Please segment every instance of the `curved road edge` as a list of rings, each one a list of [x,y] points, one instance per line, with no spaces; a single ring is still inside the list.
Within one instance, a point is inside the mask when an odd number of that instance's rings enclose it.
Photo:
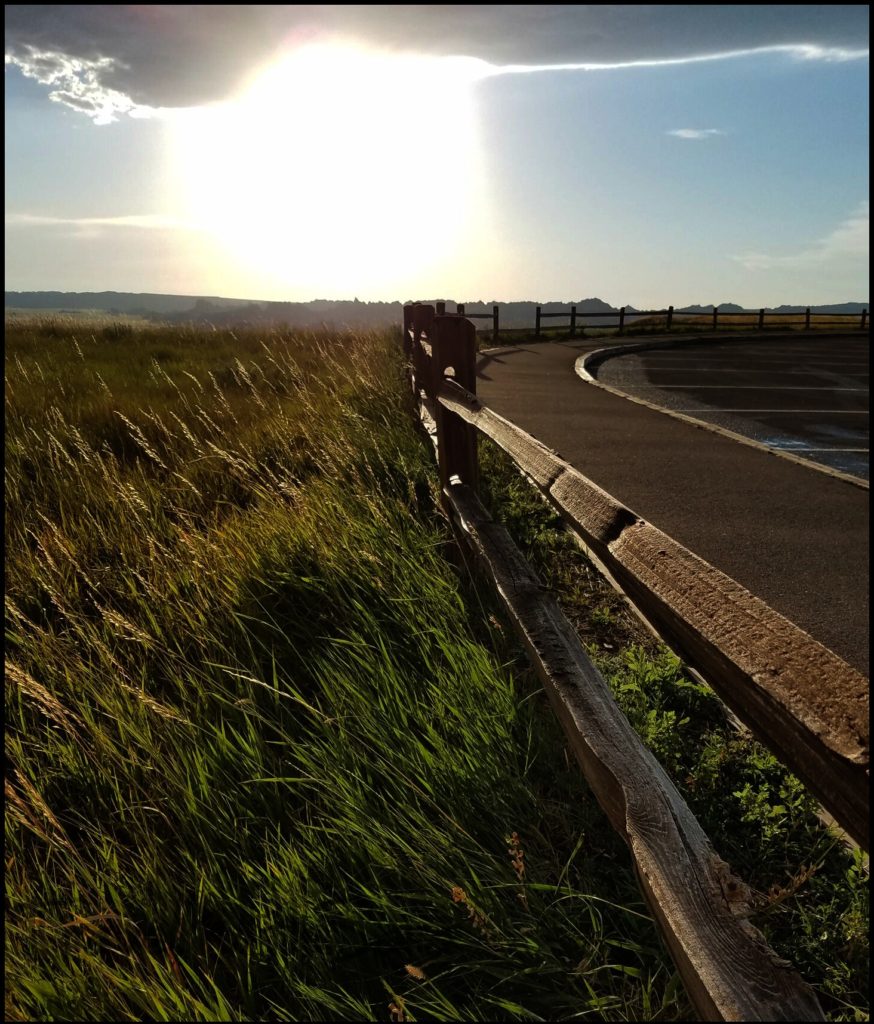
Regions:
[[[718,337],[674,339],[662,339],[605,347],[579,356],[575,361],[574,370],[583,381],[613,394],[689,424],[697,428],[716,433],[769,454],[783,458],[812,470],[837,478],[865,490],[869,490],[869,482],[847,473],[803,459],[789,452],[779,450],[725,428],[664,407],[630,394],[598,380],[591,371],[598,365],[610,358],[637,351],[678,348],[693,344],[709,344],[739,340],[750,340],[750,335],[728,335]],[[796,335],[768,335],[762,336],[770,339],[798,337]]]
[[[437,394],[440,405],[471,425],[510,456],[518,470],[531,481],[545,500],[558,512],[599,566],[607,567],[607,578],[687,665],[692,665],[728,706],[804,783],[855,842],[867,849],[869,740],[868,711],[869,680],[846,660],[730,576],[652,524],[528,432],[452,381],[446,381]]]

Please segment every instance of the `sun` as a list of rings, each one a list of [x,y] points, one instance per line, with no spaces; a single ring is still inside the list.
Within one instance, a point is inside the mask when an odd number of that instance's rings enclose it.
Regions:
[[[329,297],[360,293],[401,295],[405,284],[445,261],[473,232],[483,192],[472,85],[480,75],[480,62],[463,58],[430,58],[373,52],[346,45],[312,45],[294,52],[257,75],[240,96],[224,104],[186,111],[174,122],[174,157],[182,198],[191,219],[240,266],[264,280],[265,290],[293,289],[295,293]]]

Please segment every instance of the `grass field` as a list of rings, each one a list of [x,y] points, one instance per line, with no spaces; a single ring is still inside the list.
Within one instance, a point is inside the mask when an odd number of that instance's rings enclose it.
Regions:
[[[6,306],[4,312],[5,323],[20,326],[32,326],[38,328],[42,325],[67,326],[72,330],[83,327],[103,326],[118,323],[145,325],[149,323],[145,318],[137,314],[112,313],[104,310],[84,310],[40,309]]]
[[[45,319],[7,326],[6,431],[7,665],[6,1020],[690,1020],[688,1003],[639,895],[624,848],[587,792],[540,690],[491,600],[445,557],[450,542],[427,446],[414,432],[398,334],[228,331]],[[804,792],[751,739],[728,732],[712,694],[684,677],[676,660],[642,632],[506,462],[486,450],[490,498],[559,593],[634,723],[683,786],[720,852],[762,892],[758,925],[816,987],[831,1019],[867,1020],[867,910],[863,864],[818,822]]]

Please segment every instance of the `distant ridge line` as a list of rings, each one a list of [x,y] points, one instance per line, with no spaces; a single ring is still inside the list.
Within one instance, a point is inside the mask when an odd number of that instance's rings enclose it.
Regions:
[[[379,326],[402,323],[403,302],[317,299],[305,302],[255,300],[209,296],[119,292],[5,291],[5,308],[78,312],[91,310],[178,322],[209,322],[218,326],[242,323],[266,323],[285,322],[292,326]],[[501,325],[507,329],[532,325],[538,305],[546,315],[568,310],[569,302],[528,300],[513,302],[490,301],[466,301],[465,308],[468,313],[491,313],[494,306],[498,306]],[[810,306],[812,315],[832,314],[859,315],[869,305],[858,301]],[[580,314],[616,314],[620,309],[596,297],[572,301]],[[805,313],[805,305],[783,305],[765,308],[765,313]],[[691,305],[674,308],[677,313],[710,314],[714,305]],[[729,314],[749,311],[735,303],[720,303],[718,312]],[[625,312],[632,317],[640,310],[628,304]],[[434,304],[438,301],[455,304],[454,300],[421,300]]]

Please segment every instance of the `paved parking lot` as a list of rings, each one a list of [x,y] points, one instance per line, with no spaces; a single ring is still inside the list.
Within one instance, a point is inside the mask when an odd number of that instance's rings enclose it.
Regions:
[[[869,478],[869,336],[851,335],[843,337],[745,340],[630,353],[608,359],[591,371],[600,382],[659,406],[729,430],[777,450],[865,479]]]
[[[863,487],[690,423],[581,380],[573,368],[578,356],[604,346],[604,341],[588,340],[503,347],[480,354],[476,390],[488,405],[541,440],[623,504],[721,570],[866,674],[868,670],[868,491]],[[838,350],[838,339],[791,339],[781,348],[775,338],[740,339],[733,349],[712,344],[688,346],[670,372],[688,369],[689,360],[742,351],[764,372],[765,361],[757,345],[767,345],[775,362],[762,391],[751,388],[751,367],[725,364],[724,383],[706,388],[716,375],[717,362],[693,384],[672,376],[674,386],[648,391],[648,398],[670,394],[680,409],[701,405],[709,414],[730,416],[757,424],[764,436],[763,416],[786,419],[781,429],[814,423],[812,413],[837,408],[860,412],[859,405],[834,404],[855,401],[866,384],[856,363],[867,363],[867,340],[847,339]],[[807,401],[777,405],[778,394],[829,396],[813,410]],[[827,390],[779,392],[774,388],[787,380],[798,380],[796,387]],[[678,357],[676,349],[647,352],[646,356]],[[829,413],[825,422],[834,425],[852,416]],[[747,399],[741,402],[741,389],[726,386],[729,380],[747,387]],[[605,361],[598,370],[626,362],[625,356]],[[810,429],[802,439],[813,457]],[[842,440],[832,447],[862,447]],[[767,396],[755,405],[749,395]],[[647,377],[637,383],[654,388]],[[721,394],[732,401],[713,402]],[[705,393],[713,404],[700,401]]]

